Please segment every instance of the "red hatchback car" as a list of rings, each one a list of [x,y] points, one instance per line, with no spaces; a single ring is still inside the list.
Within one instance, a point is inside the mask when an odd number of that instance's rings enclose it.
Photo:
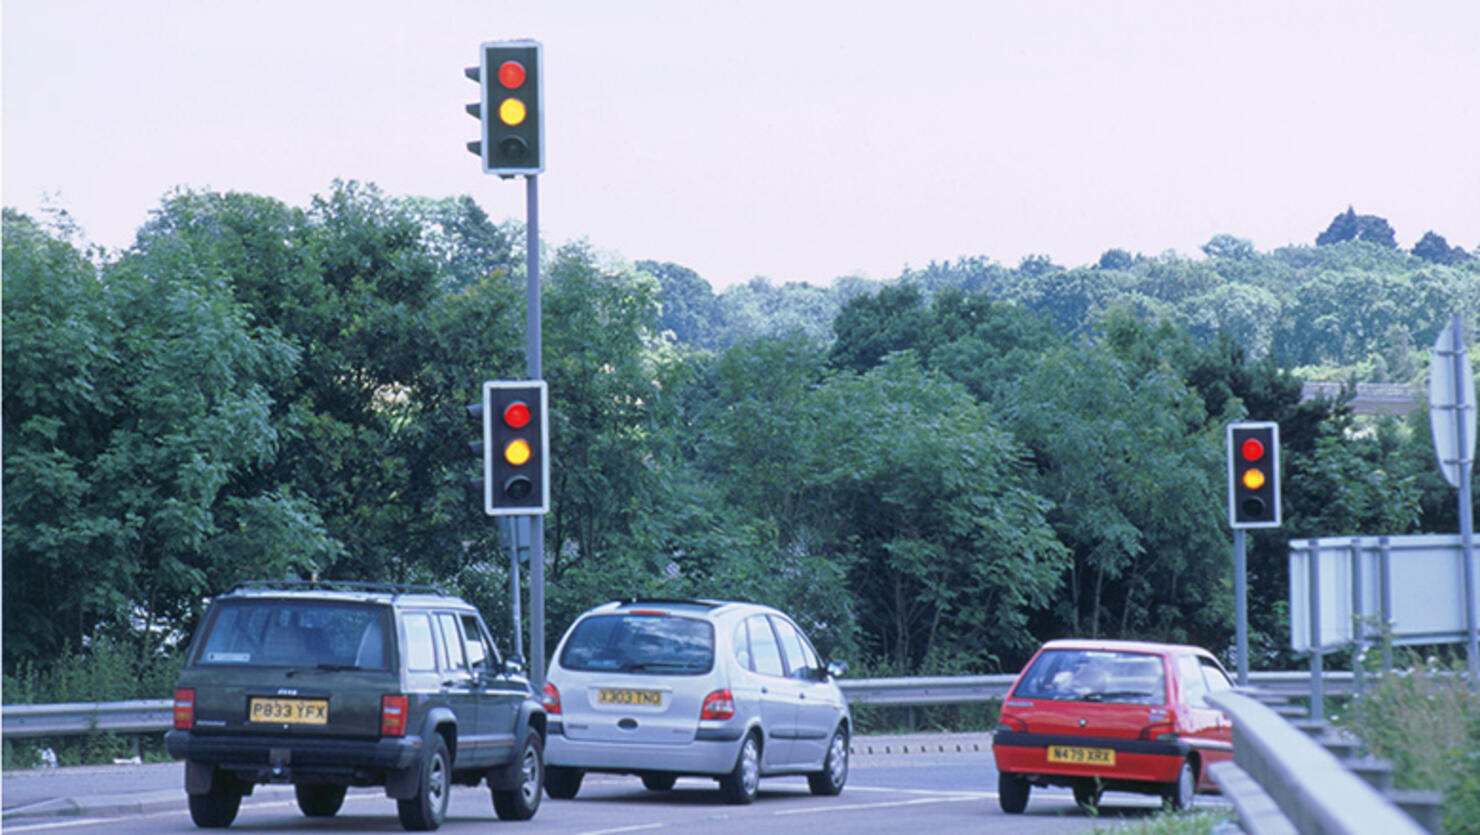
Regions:
[[[1055,640],[1042,646],[1017,678],[1002,707],[992,749],[999,774],[999,804],[1007,814],[1025,810],[1032,785],[1070,786],[1079,805],[1096,807],[1104,790],[1159,794],[1176,810],[1189,806],[1196,791],[1217,792],[1208,775],[1208,765],[1232,758],[1232,721],[1204,700],[1208,692],[1232,688],[1230,677],[1212,654],[1195,646],[1107,640]]]

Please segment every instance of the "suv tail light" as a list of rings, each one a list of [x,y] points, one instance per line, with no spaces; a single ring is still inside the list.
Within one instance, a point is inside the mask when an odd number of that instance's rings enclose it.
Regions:
[[[408,706],[408,697],[403,694],[383,694],[381,702],[381,716],[380,731],[382,736],[389,737],[403,737],[406,733]]]
[[[547,681],[543,686],[542,697],[541,701],[547,715],[558,715],[562,714],[561,699],[558,689],[551,683]]]
[[[176,688],[174,692],[173,711],[173,728],[179,730],[193,730],[195,695],[195,690],[191,688]]]
[[[735,706],[732,692],[728,689],[720,689],[712,692],[705,697],[700,716],[701,720],[725,720],[731,718],[735,712]]]

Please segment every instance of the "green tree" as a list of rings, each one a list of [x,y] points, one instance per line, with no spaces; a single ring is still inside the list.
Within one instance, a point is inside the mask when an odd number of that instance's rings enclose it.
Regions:
[[[233,490],[236,481],[273,458],[283,441],[271,419],[271,389],[288,376],[299,354],[273,329],[257,325],[232,299],[230,276],[181,247],[160,246],[150,258],[130,257],[97,270],[70,245],[9,210],[4,219],[5,614],[5,658],[45,661],[100,629],[127,632],[142,639],[140,653],[183,623],[198,599],[241,571],[244,556],[257,571],[279,572],[325,560],[334,552],[309,502],[286,489]],[[250,543],[238,532],[255,525]]]

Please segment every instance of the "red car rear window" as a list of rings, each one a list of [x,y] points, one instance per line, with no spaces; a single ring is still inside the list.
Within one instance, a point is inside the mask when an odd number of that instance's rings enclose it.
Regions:
[[[1021,678],[1012,695],[1019,699],[1101,702],[1160,705],[1166,703],[1166,684],[1162,657],[1152,654],[1116,651],[1068,649],[1054,649],[1041,652]]]

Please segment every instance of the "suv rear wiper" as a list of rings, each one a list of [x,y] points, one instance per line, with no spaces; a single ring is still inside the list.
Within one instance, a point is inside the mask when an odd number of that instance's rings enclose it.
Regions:
[[[355,671],[364,669],[362,666],[354,664],[337,664],[321,663],[311,667],[297,667],[288,671],[285,676],[292,677],[299,673],[313,671],[326,672]]]

